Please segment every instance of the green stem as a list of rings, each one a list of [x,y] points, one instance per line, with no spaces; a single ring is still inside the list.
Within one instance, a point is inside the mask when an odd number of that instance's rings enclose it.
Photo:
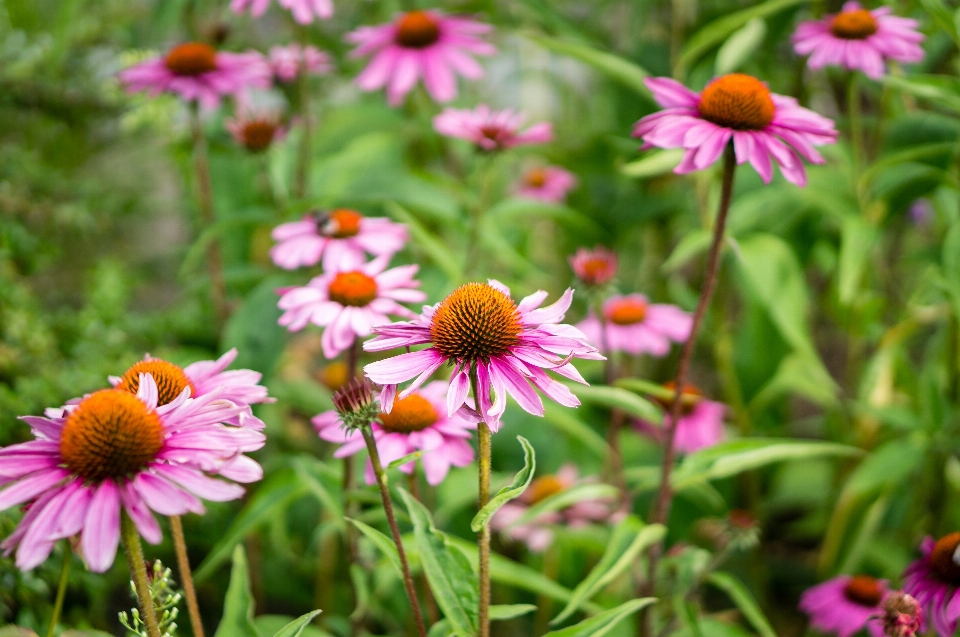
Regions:
[[[861,172],[863,160],[863,129],[861,107],[861,96],[859,90],[858,75],[855,71],[849,74],[847,98],[848,106],[849,130],[853,160],[854,178],[853,182],[857,187]]]
[[[204,632],[187,552],[186,543],[180,516],[169,516],[180,578],[186,600],[194,637],[204,637]]]
[[[485,155],[480,158],[480,165],[477,170],[479,176],[478,197],[477,204],[473,212],[470,222],[466,260],[464,270],[464,274],[468,279],[473,275],[482,255],[482,234],[484,217],[489,204],[490,181],[491,181],[495,166],[494,155]]]
[[[489,567],[490,555],[490,529],[488,524],[484,524],[478,535],[479,569],[479,637],[489,637],[490,577]],[[478,510],[482,509],[489,501],[490,495],[491,447],[491,433],[489,427],[482,419],[478,426],[479,470],[479,489]],[[473,395],[479,410],[481,402],[478,392],[479,385],[475,365],[470,372]]]
[[[59,621],[63,606],[71,564],[72,556],[72,549],[69,542],[65,542],[64,558],[59,580],[54,606],[49,626],[46,637],[53,637],[55,628]]]
[[[367,425],[360,428],[364,439],[377,481],[384,509],[401,564],[406,591],[409,598],[420,637],[426,637],[426,630],[415,587],[403,546],[401,536],[396,521],[388,487],[387,476],[382,467],[376,443],[371,427]]]
[[[312,143],[313,125],[311,111],[310,88],[309,75],[307,71],[305,49],[309,43],[307,27],[299,26],[301,48],[301,58],[298,76],[298,93],[301,122],[301,137],[298,152],[298,161],[295,174],[294,193],[295,198],[303,200],[307,195],[309,183],[312,154]]]
[[[121,511],[121,540],[126,554],[128,565],[138,598],[142,619],[146,626],[149,637],[161,637],[151,593],[143,554],[138,533],[134,524],[125,511]]]

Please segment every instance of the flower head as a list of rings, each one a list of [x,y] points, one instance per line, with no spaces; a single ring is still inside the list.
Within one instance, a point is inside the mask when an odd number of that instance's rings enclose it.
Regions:
[[[932,537],[925,538],[921,545],[922,557],[908,565],[903,574],[903,591],[914,597],[931,619],[935,630],[942,637],[951,637],[956,631],[958,619],[960,619],[960,532],[953,532],[935,541]]]
[[[309,24],[315,20],[331,18],[335,9],[331,0],[276,0],[280,6],[291,11],[295,20],[301,24]],[[249,10],[254,17],[259,17],[264,14],[270,3],[270,0],[232,0],[230,6],[234,12],[239,13]]]
[[[0,450],[0,511],[26,502],[31,504],[16,531],[0,545],[8,554],[17,548],[17,566],[27,571],[45,560],[57,540],[79,534],[82,552],[91,571],[102,572],[112,565],[119,541],[121,506],[130,517],[145,540],[155,544],[161,541],[161,531],[151,510],[166,516],[205,511],[199,498],[215,501],[235,500],[244,493],[237,484],[211,478],[206,474],[226,475],[228,467],[239,457],[258,469],[253,475],[227,476],[237,481],[254,481],[263,476],[258,465],[242,454],[262,447],[264,435],[251,429],[221,424],[236,419],[245,408],[222,398],[222,391],[191,399],[188,386],[171,402],[160,406],[158,386],[150,373],[141,373],[136,394],[120,389],[101,390],[85,397],[77,404],[47,411],[46,417],[24,417],[36,439]]]
[[[315,265],[322,260],[322,267],[326,271],[361,267],[366,261],[366,254],[377,256],[391,255],[402,249],[409,236],[405,226],[384,218],[365,217],[352,209],[335,209],[328,212],[314,212],[307,215],[300,221],[285,223],[273,229],[272,236],[278,243],[269,252],[276,266],[288,269]]]
[[[465,17],[449,16],[435,10],[416,10],[400,14],[393,23],[359,28],[346,36],[347,41],[357,45],[351,55],[356,58],[374,54],[373,59],[356,80],[361,89],[372,92],[386,85],[389,103],[394,106],[398,105],[421,77],[428,92],[438,102],[448,102],[457,96],[456,73],[474,81],[483,76],[483,70],[472,56],[477,55],[486,56],[495,54],[495,48],[481,38],[492,29],[489,25]]]
[[[621,351],[634,355],[648,354],[661,357],[669,352],[671,341],[682,342],[688,339],[692,325],[692,315],[677,307],[667,304],[651,304],[645,296],[638,294],[612,296],[602,306],[604,321],[600,320],[592,313],[578,325],[589,341],[603,351]],[[581,262],[590,263],[587,258]]]
[[[414,378],[414,382],[400,394],[400,399],[408,396],[444,363],[452,365],[453,371],[447,396],[447,412],[450,416],[466,403],[471,383],[470,377],[475,371],[477,384],[476,406],[484,421],[496,432],[506,405],[506,394],[513,396],[521,407],[530,413],[543,416],[544,409],[535,387],[562,405],[574,407],[581,403],[566,386],[551,378],[545,369],[585,384],[583,378],[569,362],[572,358],[603,359],[596,349],[588,344],[579,329],[560,323],[573,298],[573,289],[568,289],[560,300],[548,307],[539,309],[548,294],[540,290],[516,304],[504,284],[491,280],[487,283],[470,283],[463,285],[438,304],[428,307],[414,320],[374,328],[375,338],[364,344],[364,349],[373,352],[425,344],[428,348],[369,364],[364,369],[367,376],[384,387],[381,398],[384,412],[389,412],[398,384]]]
[[[207,44],[199,42],[188,42],[172,48],[166,55],[148,60],[122,71],[117,75],[129,92],[146,91],[153,96],[165,91],[175,93],[186,101],[198,101],[203,107],[208,109],[216,107],[223,96],[239,94],[250,88],[269,88],[272,74],[266,59],[260,54],[254,51],[243,53],[222,52]]]
[[[268,149],[274,142],[282,138],[285,132],[279,113],[270,111],[256,112],[248,108],[242,107],[238,110],[236,118],[228,118],[225,122],[225,126],[236,142],[252,153],[259,153]]]
[[[866,627],[874,637],[882,637],[883,629],[878,617],[884,600],[888,593],[887,582],[863,575],[852,576],[841,575],[811,588],[804,592],[801,598],[799,608],[810,616],[811,624],[819,631],[835,634],[839,637],[848,637]]]
[[[924,58],[924,51],[919,45],[926,37],[917,31],[919,24],[916,20],[890,15],[890,7],[881,7],[871,11],[864,9],[856,0],[844,3],[841,13],[826,16],[820,20],[806,21],[799,24],[792,38],[796,53],[800,55],[811,54],[808,63],[811,69],[819,69],[827,65],[838,65],[850,70],[862,70],[869,78],[878,79],[885,74],[885,60],[892,60],[906,63],[919,62]]]
[[[565,200],[568,193],[576,187],[577,180],[573,173],[556,166],[535,167],[525,172],[516,186],[516,191],[519,196],[551,203],[559,203]]]
[[[463,409],[449,417],[446,413],[445,402],[447,383],[434,380],[404,398],[395,400],[389,414],[380,412],[379,404],[364,413],[365,424],[370,424],[381,461],[385,466],[398,459],[418,451],[423,452],[421,459],[428,484],[435,485],[441,483],[452,466],[463,467],[473,462],[474,452],[469,442],[478,419],[468,410]],[[328,411],[318,415],[312,421],[321,439],[343,445],[333,455],[338,458],[347,457],[366,447],[360,431],[346,430],[337,426],[337,413]],[[365,479],[369,485],[376,482],[372,467],[368,460]],[[398,467],[404,473],[412,473],[416,463],[412,461]]]
[[[335,424],[346,429],[352,434],[358,429],[369,425],[377,416],[379,409],[375,391],[369,380],[353,378],[333,394],[334,411],[322,414],[325,418],[323,422],[328,425]]]
[[[615,277],[618,267],[618,258],[616,253],[602,246],[598,246],[591,250],[583,247],[579,248],[575,254],[569,258],[570,265],[579,280],[589,286],[602,286],[607,284]]]
[[[302,330],[309,322],[325,328],[322,338],[323,355],[330,360],[352,345],[355,339],[369,336],[373,328],[390,322],[388,314],[412,319],[416,314],[399,303],[423,302],[427,295],[418,289],[420,283],[413,278],[420,267],[415,264],[385,270],[390,257],[382,256],[358,268],[329,272],[314,278],[306,286],[284,289],[278,304],[285,311],[278,322],[292,331]]]
[[[284,46],[275,46],[270,49],[268,54],[269,62],[277,79],[282,82],[293,82],[302,70],[308,74],[318,76],[330,73],[333,68],[330,56],[313,45],[302,45],[295,43]]]
[[[499,111],[491,110],[489,106],[482,104],[472,110],[448,108],[434,118],[434,127],[436,131],[446,136],[464,139],[474,143],[478,149],[487,152],[498,151],[521,145],[547,143],[553,140],[552,124],[545,122],[535,124],[521,132],[520,129],[523,122],[523,115],[510,109]]]
[[[685,385],[680,400],[680,415],[674,435],[674,446],[679,452],[690,453],[716,445],[725,437],[723,422],[726,409],[722,403],[706,399],[698,388],[692,385]],[[668,427],[671,419],[672,401],[660,401],[666,412],[664,419],[664,427]],[[671,381],[664,385],[668,390],[675,391],[675,383]]]
[[[923,624],[923,613],[920,605],[915,598],[901,591],[895,591],[887,596],[882,606],[883,612],[881,619],[883,626],[883,634],[887,637],[914,637],[921,631]]]
[[[683,148],[687,152],[674,172],[681,174],[704,169],[719,159],[728,143],[732,141],[738,165],[750,161],[765,183],[769,183],[773,175],[772,161],[776,161],[787,181],[802,186],[806,184],[806,176],[801,157],[814,164],[824,163],[824,159],[813,147],[836,142],[837,132],[832,121],[798,105],[796,99],[771,93],[764,83],[749,75],[731,74],[713,79],[699,95],[670,78],[646,78],[645,83],[664,110],[642,118],[634,128],[633,135],[643,139],[644,147]]]

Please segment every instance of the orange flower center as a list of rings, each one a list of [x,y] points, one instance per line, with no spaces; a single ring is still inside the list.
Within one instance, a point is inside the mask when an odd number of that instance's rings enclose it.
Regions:
[[[158,406],[165,405],[174,401],[188,386],[191,390],[191,395],[195,395],[195,387],[182,369],[178,366],[160,359],[151,359],[137,362],[125,372],[116,388],[134,394],[139,390],[139,374],[144,373],[150,373],[157,386],[158,392]]]
[[[641,299],[633,298],[620,299],[609,305],[606,311],[608,320],[617,325],[631,325],[643,322],[646,317],[648,307],[648,303]]]
[[[135,396],[125,391],[110,389],[99,391],[88,396],[67,417],[61,434],[60,451],[65,465],[72,471],[90,481],[97,482],[111,478],[120,478],[140,470],[153,460],[163,445],[163,429],[159,416]]]
[[[848,600],[860,605],[868,607],[876,607],[880,602],[883,595],[883,591],[880,582],[875,578],[863,575],[852,576],[844,590],[844,595]]]
[[[410,433],[424,430],[436,423],[439,418],[438,413],[430,402],[419,394],[414,393],[405,398],[395,401],[391,413],[380,413],[379,418],[383,429],[392,433]]]
[[[347,209],[335,209],[328,214],[319,217],[317,221],[318,231],[322,236],[339,239],[349,238],[357,235],[360,231],[360,226],[363,216],[359,213],[355,211]]]
[[[330,299],[345,306],[364,307],[376,298],[378,289],[375,279],[359,271],[338,273],[329,285],[328,294]]]
[[[681,415],[686,416],[690,414],[703,395],[699,388],[691,384],[685,384],[681,396]],[[673,399],[663,399],[657,398],[656,401],[668,411],[672,408]],[[676,385],[675,381],[669,381],[662,386],[672,392],[676,390]]]
[[[248,150],[252,152],[260,152],[268,149],[275,137],[278,127],[277,123],[272,120],[264,118],[249,120],[243,124],[241,135],[243,145]]]
[[[565,490],[566,485],[554,475],[547,475],[533,481],[529,487],[527,499],[531,505],[540,502]]]
[[[347,365],[342,361],[336,361],[323,368],[316,373],[317,380],[332,391],[336,391],[346,386],[350,379]]]
[[[440,38],[440,27],[438,21],[431,15],[424,11],[409,11],[399,18],[397,26],[396,42],[405,47],[419,49],[425,48],[435,43]]]
[[[775,107],[769,90],[762,82],[749,75],[735,73],[723,76],[714,80],[703,90],[698,107],[701,117],[720,126],[739,130],[762,130],[772,122],[775,112]]]
[[[544,169],[537,168],[529,171],[525,177],[525,181],[528,186],[535,188],[541,188],[545,185],[547,177]]]
[[[455,290],[438,307],[432,319],[430,330],[431,338],[437,350],[448,358],[470,363],[480,360],[487,361],[490,357],[504,354],[512,347],[518,344],[522,326],[517,306],[505,293],[485,283],[468,283]]]
[[[960,584],[960,566],[955,557],[960,541],[960,532],[954,532],[943,537],[937,541],[929,558],[933,571],[944,581],[951,584]]]
[[[863,9],[845,11],[834,16],[830,24],[830,29],[833,35],[839,38],[853,40],[862,40],[876,33],[878,29],[877,23],[870,11]]]
[[[208,44],[196,42],[192,42],[179,45],[170,50],[164,61],[166,67],[175,74],[183,76],[197,76],[212,71],[216,69],[216,50]]]
[[[586,283],[594,285],[604,282],[609,279],[611,267],[610,262],[606,259],[598,257],[591,258],[583,262],[581,266],[582,270],[581,278]]]

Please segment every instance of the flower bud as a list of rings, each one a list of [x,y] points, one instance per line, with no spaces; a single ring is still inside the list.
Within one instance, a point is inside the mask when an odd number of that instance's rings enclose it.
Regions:
[[[368,426],[377,418],[380,412],[379,402],[376,398],[373,385],[367,378],[361,379],[351,379],[347,384],[333,394],[332,399],[336,410],[343,426],[352,429]]]
[[[920,630],[923,619],[921,606],[914,597],[901,591],[896,591],[887,596],[882,605],[883,613],[880,618],[884,629],[884,634],[888,637],[914,637]]]

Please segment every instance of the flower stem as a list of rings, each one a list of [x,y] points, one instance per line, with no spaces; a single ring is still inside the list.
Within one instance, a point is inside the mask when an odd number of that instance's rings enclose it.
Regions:
[[[848,104],[849,131],[851,143],[854,173],[854,185],[858,185],[863,159],[863,131],[861,107],[861,96],[859,90],[858,76],[856,72],[850,72],[848,82],[848,92],[847,96]]]
[[[216,223],[216,218],[209,162],[207,142],[200,119],[198,102],[194,101],[190,106],[194,167],[199,207],[204,232],[210,232]],[[211,237],[206,250],[208,273],[211,283],[212,300],[219,334],[228,318],[227,296],[220,245],[216,237]]]
[[[195,637],[204,637],[204,632],[188,557],[182,523],[180,516],[173,515],[169,517],[177,560],[180,578],[188,608],[192,630]]]
[[[426,637],[426,630],[414,584],[405,553],[395,517],[388,487],[386,474],[381,464],[376,444],[371,427],[368,425],[360,428],[365,442],[380,492],[384,509],[402,567],[406,591],[411,604],[418,633],[421,637]]]
[[[301,123],[301,132],[294,186],[294,196],[298,199],[303,199],[307,196],[312,155],[312,138],[313,128],[312,124],[309,75],[307,71],[306,60],[306,48],[309,43],[307,27],[298,25],[301,45],[301,57],[298,72],[298,94]]]
[[[466,259],[464,270],[464,274],[468,279],[473,275],[482,254],[482,248],[483,222],[486,211],[489,205],[489,198],[491,186],[490,182],[494,171],[495,161],[495,155],[485,156],[481,157],[477,171],[479,176],[478,193],[478,201],[470,221]]]
[[[127,558],[128,565],[137,595],[143,622],[147,629],[148,637],[161,637],[151,593],[143,554],[138,533],[134,524],[125,511],[121,511],[121,539]]]
[[[57,592],[50,622],[46,637],[53,637],[55,629],[59,621],[63,606],[71,564],[72,556],[72,550],[69,542],[65,542],[64,559],[58,584]]]
[[[490,531],[489,524],[483,524],[478,537],[479,565],[479,637],[489,637],[490,577],[489,567],[490,555]],[[489,427],[485,421],[481,420],[478,425],[479,471],[479,486],[478,510],[482,509],[489,502],[491,459],[491,433]],[[471,383],[474,399],[478,408],[481,403],[478,392],[479,384],[475,365],[470,372]]]

